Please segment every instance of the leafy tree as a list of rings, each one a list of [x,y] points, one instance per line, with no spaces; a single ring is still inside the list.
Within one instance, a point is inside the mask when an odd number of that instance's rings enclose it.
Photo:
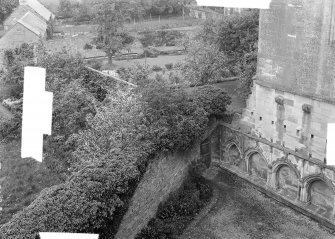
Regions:
[[[234,75],[241,77],[239,89],[239,93],[246,98],[250,92],[250,86],[252,82],[252,77],[256,74],[257,54],[258,31],[259,21],[259,10],[250,10],[244,12],[240,15],[238,14],[229,16],[221,21],[216,22],[214,21],[209,21],[205,24],[202,32],[200,35],[203,40],[206,44],[213,44],[218,47],[219,51],[225,55],[227,60],[226,65]]]
[[[108,57],[109,64],[112,65],[112,57],[123,49],[134,42],[134,38],[125,31],[124,32],[123,23],[127,13],[121,2],[113,0],[113,1],[102,0],[94,4],[95,19],[99,25],[98,35],[97,42],[103,44],[103,48],[106,53]]]
[[[76,3],[74,3],[69,0],[60,0],[58,8],[58,14],[61,16],[65,18],[70,18],[74,16],[74,8],[75,8],[79,5]]]
[[[58,7],[58,14],[64,18],[72,18],[74,21],[79,22],[90,20],[92,16],[89,5],[81,3],[81,2],[66,0],[61,0]]]
[[[24,66],[34,66],[34,54],[32,46],[24,43],[19,47],[14,49],[10,49],[6,50],[4,56],[6,71],[3,72],[3,74],[0,74],[0,79],[1,83],[11,89],[7,98],[11,97],[18,98],[22,97],[23,87],[24,70]],[[6,97],[5,95],[1,97]]]
[[[152,72],[149,66],[147,65],[142,65],[138,63],[133,67],[123,68],[119,68],[118,70],[118,74],[119,72],[121,78],[136,85],[145,85],[150,82],[149,76],[151,73]]]
[[[69,174],[68,168],[70,167],[72,153],[75,149],[73,145],[66,143],[69,137],[80,130],[87,129],[86,114],[95,114],[95,106],[106,97],[107,91],[111,89],[114,82],[107,79],[91,73],[85,68],[81,59],[77,57],[70,56],[66,53],[46,54],[43,49],[37,48],[38,56],[37,63],[33,62],[31,64],[46,68],[47,76],[45,89],[54,93],[52,136],[45,136],[44,147],[44,158],[43,167],[34,163],[29,165],[29,170],[38,176],[39,172],[49,171],[43,175],[55,175],[58,180],[51,180],[55,184],[65,180]],[[5,84],[10,84],[15,83],[21,87],[10,96],[17,98],[22,97],[23,74],[24,66],[30,64],[31,56],[28,45],[23,47],[11,51],[11,60],[7,65],[6,74],[2,75]],[[3,216],[8,220],[15,212],[20,210],[32,201],[40,190],[51,185],[40,181],[41,185],[38,187],[32,185],[37,182],[28,180],[25,188],[34,187],[30,196],[17,194],[15,200],[11,197],[4,202],[6,209]],[[13,119],[0,122],[0,140],[5,140],[7,144],[20,140],[21,134],[21,116],[22,112],[18,111]],[[9,193],[13,191],[16,192],[22,189],[20,185],[14,180],[17,175],[10,173],[15,165],[11,167],[4,168],[4,174],[13,175],[7,178],[2,190]],[[20,165],[25,162],[20,160],[20,155],[13,157],[9,155],[7,159]],[[19,146],[15,149],[19,152]],[[49,180],[47,176],[44,180]]]
[[[79,172],[74,174],[70,180],[64,183],[43,190],[39,197],[30,205],[14,216],[10,222],[2,226],[0,230],[0,234],[9,239],[30,239],[34,239],[38,233],[42,231],[57,232],[84,232],[99,233],[102,237],[104,232],[110,226],[109,222],[113,219],[113,213],[123,203],[120,197],[127,191],[131,180],[135,180],[138,176],[138,172],[136,168],[133,164],[134,157],[127,155],[114,155],[111,160],[102,159],[93,165],[88,165]]]
[[[220,51],[216,45],[212,44],[207,44],[200,40],[190,41],[189,46],[185,45],[188,50],[186,60],[184,67],[183,75],[191,84],[196,85],[202,85],[215,82],[218,82],[224,78],[234,75],[228,64],[228,59],[224,53]]]
[[[1,216],[0,225],[8,221],[12,216],[23,208],[29,205],[38,195],[41,190],[61,182],[57,175],[50,172],[46,167],[44,163],[40,163],[32,159],[21,159],[19,155],[8,153],[6,153],[6,159],[3,159],[2,166],[4,168],[1,176],[6,178],[2,184],[1,196],[2,196],[1,206],[3,210],[0,213]],[[5,146],[6,152],[8,152],[9,147]]]

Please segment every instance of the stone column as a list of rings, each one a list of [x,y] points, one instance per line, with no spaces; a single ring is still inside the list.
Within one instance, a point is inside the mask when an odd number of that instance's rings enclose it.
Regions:
[[[300,199],[300,201],[306,204],[310,203],[309,202],[308,194],[306,186],[303,184],[301,184]]]
[[[272,165],[268,165],[267,183],[267,186],[271,188],[276,189],[275,180],[276,182],[276,176],[274,172],[273,173],[273,169]]]
[[[301,180],[299,178],[298,185],[298,190],[297,194],[296,201],[301,201],[302,197],[302,191],[303,185]]]
[[[250,156],[246,155],[244,158],[244,159],[246,163],[246,167],[247,173],[250,177],[251,175],[250,162],[248,158]]]

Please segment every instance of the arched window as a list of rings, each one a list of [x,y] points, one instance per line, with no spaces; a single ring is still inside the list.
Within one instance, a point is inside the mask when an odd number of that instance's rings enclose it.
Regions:
[[[310,183],[308,190],[308,197],[311,204],[323,209],[324,210],[326,214],[328,214],[332,213],[334,204],[334,197],[335,193],[333,189],[324,181],[320,179],[318,179]]]
[[[296,199],[298,192],[298,177],[293,169],[286,165],[282,165],[281,167],[280,165],[276,173],[276,185],[277,187],[280,191],[280,193],[289,198],[293,200]]]
[[[267,181],[267,176],[268,168],[267,163],[261,155],[257,152],[253,153],[249,156],[249,169],[251,174],[263,180]]]

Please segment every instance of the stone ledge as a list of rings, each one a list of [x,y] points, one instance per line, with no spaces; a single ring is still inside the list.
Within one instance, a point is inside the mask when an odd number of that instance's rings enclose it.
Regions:
[[[260,138],[254,135],[249,134],[251,133],[246,133],[238,129],[236,129],[230,125],[226,123],[222,122],[220,122],[219,125],[223,126],[230,129],[231,130],[250,138],[262,143],[269,145],[271,147],[281,150],[285,153],[292,155],[304,160],[312,163],[321,167],[322,168],[331,169],[329,170],[335,171],[335,167],[333,166],[328,165],[324,164],[323,159],[311,158],[305,156],[296,152],[295,151],[277,144],[275,143],[273,143],[263,138]]]

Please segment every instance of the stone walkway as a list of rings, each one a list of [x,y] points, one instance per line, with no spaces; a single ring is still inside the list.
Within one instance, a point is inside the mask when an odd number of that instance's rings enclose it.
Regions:
[[[297,239],[326,239],[335,238],[335,234],[332,234],[328,229],[321,227],[318,223],[267,197],[255,189],[249,184],[235,176],[222,170],[217,169],[213,169],[208,172],[206,177],[211,180],[218,193],[210,210],[204,215],[200,213],[198,218],[189,226],[180,239],[249,239],[288,239],[292,238]]]

